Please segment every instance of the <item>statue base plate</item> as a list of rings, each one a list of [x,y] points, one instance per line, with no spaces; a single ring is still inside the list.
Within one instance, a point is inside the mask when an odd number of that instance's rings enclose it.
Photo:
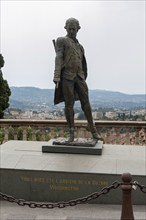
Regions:
[[[96,140],[92,139],[79,138],[74,140],[73,142],[67,142],[65,138],[60,138],[56,139],[51,139],[48,143],[47,145],[43,145],[42,148],[42,152],[47,153],[61,153],[78,154],[96,155],[101,155],[102,153],[103,143],[102,141],[98,141],[98,143]]]
[[[60,137],[56,139],[54,139],[53,144],[54,145],[60,145],[73,146],[88,147],[94,147],[96,145],[97,141],[96,139],[86,138],[75,138],[74,141],[70,142],[66,140],[68,139]]]

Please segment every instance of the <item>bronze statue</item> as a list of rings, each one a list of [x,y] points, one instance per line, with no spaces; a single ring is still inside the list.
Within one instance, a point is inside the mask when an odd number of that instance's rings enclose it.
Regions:
[[[97,132],[93,122],[92,113],[88,95],[88,88],[86,83],[87,73],[87,65],[83,46],[79,42],[76,37],[77,33],[80,28],[79,21],[74,18],[70,18],[66,21],[65,28],[68,34],[64,37],[59,37],[54,44],[56,53],[55,64],[54,78],[53,80],[56,85],[55,92],[54,103],[57,104],[63,101],[65,102],[65,114],[69,130],[68,142],[72,142],[74,139],[74,111],[73,107],[76,100],[80,100],[82,110],[83,110],[87,120],[89,129],[92,134],[93,138],[97,140],[101,139],[100,135]]]

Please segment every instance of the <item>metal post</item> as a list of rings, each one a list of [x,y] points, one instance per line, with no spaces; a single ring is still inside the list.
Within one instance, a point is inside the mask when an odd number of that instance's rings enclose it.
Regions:
[[[132,205],[131,196],[132,185],[130,185],[130,183],[132,179],[132,175],[129,173],[123,173],[122,177],[123,183],[121,186],[123,193],[122,203],[122,207],[121,220],[134,220],[133,209]]]

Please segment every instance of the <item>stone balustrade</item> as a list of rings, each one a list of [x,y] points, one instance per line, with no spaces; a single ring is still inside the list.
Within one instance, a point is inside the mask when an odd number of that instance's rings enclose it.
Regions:
[[[43,141],[47,141],[52,138],[61,137],[66,137],[67,133],[67,124],[65,120],[26,120],[0,119],[0,144],[1,144],[9,140],[14,140]],[[146,145],[146,122],[142,121],[95,121],[95,125],[98,131],[101,135],[107,144],[134,145]],[[75,120],[75,136],[83,138],[90,138],[91,136],[90,132],[87,131],[87,122],[83,120]]]

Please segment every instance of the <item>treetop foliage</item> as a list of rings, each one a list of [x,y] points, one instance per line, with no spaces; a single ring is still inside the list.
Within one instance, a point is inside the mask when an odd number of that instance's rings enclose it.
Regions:
[[[3,76],[1,69],[4,65],[4,59],[1,53],[0,56],[0,118],[3,118],[4,114],[4,110],[9,107],[9,97],[11,94],[11,93],[7,80],[4,79]]]

